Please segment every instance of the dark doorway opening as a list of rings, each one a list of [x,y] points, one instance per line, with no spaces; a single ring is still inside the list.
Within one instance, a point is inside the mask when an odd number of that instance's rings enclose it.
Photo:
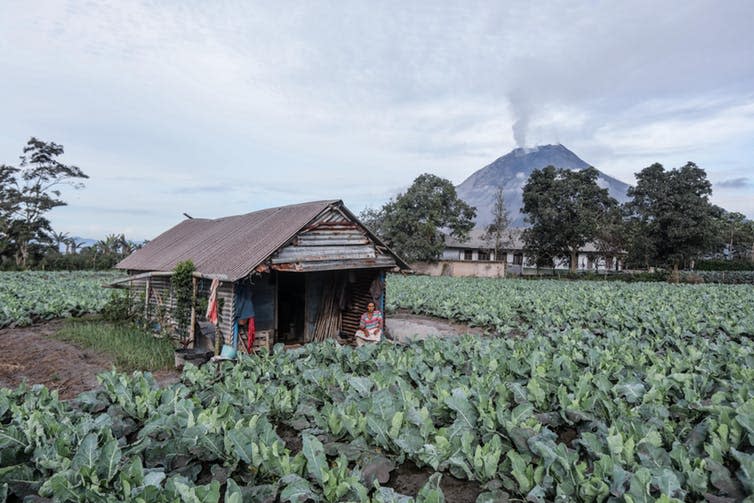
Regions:
[[[278,272],[278,341],[289,343],[298,343],[304,341],[305,329],[305,273],[294,273]]]

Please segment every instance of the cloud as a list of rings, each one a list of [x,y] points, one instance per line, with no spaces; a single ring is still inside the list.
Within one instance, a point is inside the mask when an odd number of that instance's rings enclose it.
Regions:
[[[729,189],[737,189],[749,187],[751,186],[753,182],[752,179],[744,177],[739,177],[737,178],[729,179],[714,183],[716,187]]]
[[[182,186],[170,189],[170,193],[178,195],[187,195],[212,193],[213,194],[225,194],[233,192],[239,189],[226,184],[218,183],[206,183],[204,184],[189,186]]]
[[[78,205],[74,207],[69,207],[71,212],[90,214],[95,213],[99,214],[116,215],[156,216],[163,214],[158,210],[148,208],[128,207],[120,207],[99,205],[95,206],[89,205]]]
[[[284,5],[226,0],[205,4],[113,0],[87,4],[53,0],[6,7],[0,20],[0,95],[13,97],[3,107],[9,135],[22,139],[10,154],[14,160],[24,139],[33,133],[65,145],[68,158],[92,176],[81,202],[91,205],[122,204],[173,214],[233,214],[304,199],[340,197],[355,204],[378,205],[425,171],[459,182],[516,145],[562,143],[607,173],[631,183],[632,174],[657,159],[674,167],[691,158],[733,159],[722,179],[740,178],[748,167],[742,164],[754,133],[754,33],[750,28],[754,3],[734,0],[722,3],[704,0],[662,6],[643,0],[631,4],[554,1],[546,7],[528,3],[460,2],[314,2]],[[133,213],[116,220],[155,230],[164,223]]]
[[[598,129],[594,137],[597,141],[610,146],[615,152],[634,155],[651,153],[659,154],[685,152],[689,153],[740,137],[750,137],[754,132],[754,96],[743,102],[721,104],[716,101],[708,105],[691,107],[687,104],[676,100],[670,103],[660,103],[656,106],[664,107],[666,112],[652,120],[642,123],[642,118],[647,116],[640,109],[628,114],[632,116],[626,122],[618,122]]]

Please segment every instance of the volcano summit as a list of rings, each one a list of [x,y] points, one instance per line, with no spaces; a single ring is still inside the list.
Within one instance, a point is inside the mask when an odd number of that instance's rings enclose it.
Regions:
[[[532,172],[550,165],[560,168],[574,170],[582,170],[590,166],[562,144],[541,146],[530,148],[518,148],[503,156],[472,174],[456,188],[459,197],[477,209],[476,227],[484,227],[491,222],[495,198],[498,188],[502,188],[510,220],[511,227],[525,227],[524,215],[521,213],[523,188]],[[610,195],[621,203],[627,200],[626,192],[629,185],[605,174],[600,171],[598,181],[599,186],[608,189]]]

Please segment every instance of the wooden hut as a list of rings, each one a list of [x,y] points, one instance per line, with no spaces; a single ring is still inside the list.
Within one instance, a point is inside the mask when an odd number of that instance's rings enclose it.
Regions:
[[[386,271],[407,270],[409,266],[373,234],[337,199],[285,206],[216,219],[189,218],[163,233],[115,266],[127,271],[129,276],[117,282],[143,294],[144,308],[150,317],[175,307],[170,286],[171,272],[179,262],[190,260],[195,264],[194,289],[196,297],[207,297],[213,278],[220,281],[217,296],[222,300],[223,306],[218,327],[227,345],[243,346],[244,334],[238,327],[238,305],[252,303],[258,341],[264,346],[275,342],[302,343],[336,336],[351,337],[358,327],[359,319],[369,301],[373,301],[384,310],[385,294],[384,281]],[[195,313],[192,318],[203,319],[204,313]],[[195,324],[191,322],[191,337],[195,334]]]

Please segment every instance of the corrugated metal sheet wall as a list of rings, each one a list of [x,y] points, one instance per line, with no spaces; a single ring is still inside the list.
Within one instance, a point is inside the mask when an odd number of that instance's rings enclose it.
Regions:
[[[140,306],[144,305],[147,281],[149,280],[150,289],[149,308],[149,319],[155,322],[165,322],[172,327],[175,323],[171,313],[175,307],[175,299],[171,287],[170,278],[165,276],[160,276],[147,279],[143,278],[130,282],[132,297],[141,303]],[[222,298],[224,303],[221,315],[222,321],[220,329],[224,336],[226,343],[230,344],[232,340],[232,323],[234,296],[234,284],[229,282],[221,282],[218,292],[218,298]],[[210,280],[201,279],[199,287],[199,295],[205,295],[209,290]],[[205,313],[197,312],[197,320],[204,320]],[[138,307],[141,311],[143,314],[143,307]]]

